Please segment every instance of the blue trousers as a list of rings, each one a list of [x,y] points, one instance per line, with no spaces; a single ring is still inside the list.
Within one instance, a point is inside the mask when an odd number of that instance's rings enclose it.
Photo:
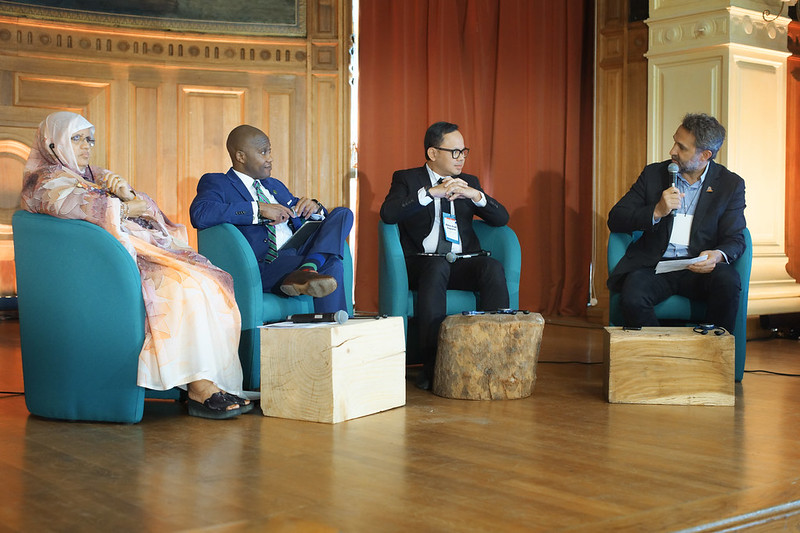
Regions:
[[[344,286],[343,256],[345,241],[352,227],[354,219],[352,211],[345,207],[337,207],[330,211],[316,232],[298,248],[280,249],[277,257],[272,263],[259,262],[263,291],[285,296],[280,290],[281,282],[286,276],[306,262],[306,257],[312,254],[320,254],[326,257],[325,263],[318,269],[318,273],[333,276],[337,283],[337,289],[328,296],[314,299],[315,312],[324,313],[347,309]]]

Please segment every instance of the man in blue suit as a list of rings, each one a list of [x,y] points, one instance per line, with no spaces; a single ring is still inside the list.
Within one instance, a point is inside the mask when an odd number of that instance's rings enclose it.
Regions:
[[[659,326],[653,307],[673,294],[705,300],[707,305],[706,321],[733,332],[741,288],[740,278],[731,264],[745,251],[744,229],[745,183],[741,177],[713,161],[725,138],[725,128],[714,118],[704,114],[687,114],[673,137],[674,143],[669,160],[646,166],[636,182],[609,213],[608,226],[612,232],[643,231],[641,238],[631,244],[609,277],[608,287],[621,293],[621,306],[626,326]],[[654,267],[660,260],[706,257],[683,270],[657,274]],[[669,166],[674,163],[677,167],[674,176],[670,175]]]
[[[347,309],[343,283],[343,247],[353,225],[353,214],[348,208],[338,207],[328,212],[322,204],[315,199],[294,196],[281,181],[270,177],[272,162],[270,139],[260,129],[247,125],[241,125],[232,130],[226,144],[233,166],[227,173],[209,173],[202,176],[197,186],[197,194],[190,207],[191,224],[199,230],[223,223],[233,224],[241,231],[253,249],[259,265],[264,291],[288,296],[309,295],[313,297],[316,313],[324,313]],[[318,227],[305,241],[284,246],[293,234],[310,220],[319,221]]]

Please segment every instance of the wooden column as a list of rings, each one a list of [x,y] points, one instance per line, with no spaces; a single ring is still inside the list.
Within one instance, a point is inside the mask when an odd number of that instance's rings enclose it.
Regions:
[[[598,302],[586,313],[591,321],[608,324],[608,292],[605,283],[608,276],[606,253],[609,232],[606,223],[609,211],[635,180],[645,163],[645,145],[647,121],[647,65],[645,57],[648,30],[643,21],[629,21],[629,0],[597,0],[597,33],[595,157],[594,200],[594,219],[593,288]]]

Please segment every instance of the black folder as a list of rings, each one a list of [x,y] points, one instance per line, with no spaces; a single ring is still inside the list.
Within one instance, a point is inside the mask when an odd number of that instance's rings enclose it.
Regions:
[[[280,248],[281,249],[298,248],[303,245],[318,228],[322,224],[322,220],[306,220]]]

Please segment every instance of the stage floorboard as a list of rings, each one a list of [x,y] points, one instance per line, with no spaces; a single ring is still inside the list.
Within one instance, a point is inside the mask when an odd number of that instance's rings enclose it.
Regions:
[[[22,396],[0,396],[0,531],[342,531],[346,532],[441,531],[726,531],[800,531],[800,377],[748,372],[736,389],[736,407],[610,405],[603,398],[602,329],[552,323],[546,324],[535,391],[528,399],[505,401],[446,400],[407,385],[407,406],[334,425],[268,418],[253,413],[231,421],[208,421],[189,417],[179,403],[163,401],[146,401],[143,422],[133,425],[58,422],[29,416]],[[785,339],[749,341],[746,368],[800,374],[800,341]],[[17,321],[0,321],[0,390],[13,391],[22,389]]]

